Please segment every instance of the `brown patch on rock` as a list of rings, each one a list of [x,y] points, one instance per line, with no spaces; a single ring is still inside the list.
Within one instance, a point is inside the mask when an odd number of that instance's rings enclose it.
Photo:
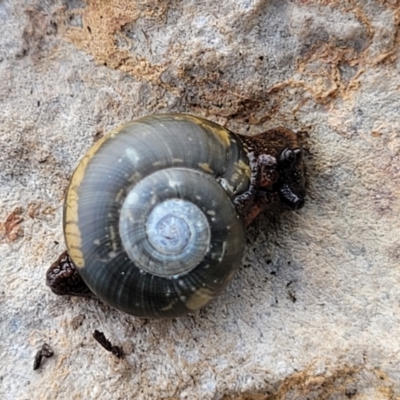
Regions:
[[[391,400],[396,398],[393,389],[394,385],[382,371],[375,369],[368,370],[361,367],[345,367],[319,375],[313,373],[307,369],[287,377],[281,382],[276,391],[266,390],[262,393],[250,393],[238,395],[224,395],[221,400],[281,400],[294,399],[298,400],[319,399],[332,399],[330,398],[350,399],[359,394],[363,398],[363,394],[370,395],[372,387],[375,394],[382,396],[378,398]],[[366,379],[369,383],[368,387],[365,386]]]
[[[271,395],[267,394],[251,393],[247,393],[249,394],[244,394],[237,397],[225,396],[220,400],[270,400],[272,399]]]
[[[32,202],[28,204],[28,208],[27,213],[29,217],[33,219],[36,217],[41,206],[41,203],[39,202]]]
[[[360,86],[359,77],[368,69],[382,63],[394,63],[397,59],[400,40],[400,9],[391,2],[383,0],[382,5],[388,8],[393,12],[394,24],[396,28],[393,38],[386,46],[381,46],[378,52],[372,48],[373,38],[377,33],[373,24],[366,14],[361,4],[353,1],[346,3],[335,1],[298,1],[303,5],[315,3],[332,7],[335,5],[345,13],[354,15],[359,22],[362,28],[356,38],[350,38],[342,44],[334,36],[326,41],[316,42],[298,61],[298,72],[302,75],[301,79],[293,79],[277,85],[276,90],[288,87],[299,87],[311,94],[316,102],[325,104],[337,98],[349,99]]]
[[[147,79],[151,81],[158,81],[160,75],[164,69],[161,65],[153,65],[145,58],[136,57],[128,50],[119,48],[117,44],[116,37],[124,39],[122,31],[125,25],[135,22],[139,17],[144,18],[160,18],[165,12],[168,6],[168,2],[159,0],[152,3],[144,4],[123,0],[118,0],[111,2],[96,0],[87,1],[87,7],[70,11],[70,15],[80,15],[82,23],[82,27],[70,26],[65,33],[67,39],[79,48],[86,50],[90,54],[92,54],[99,63],[113,69],[119,69],[135,76]]]
[[[47,206],[41,210],[41,214],[46,215],[54,215],[55,213],[55,208],[51,206]]]
[[[22,211],[22,207],[16,207],[7,217],[4,223],[0,223],[0,233],[5,236],[8,241],[13,242],[19,238],[23,236],[23,228],[21,224],[24,220],[22,216],[21,217]]]

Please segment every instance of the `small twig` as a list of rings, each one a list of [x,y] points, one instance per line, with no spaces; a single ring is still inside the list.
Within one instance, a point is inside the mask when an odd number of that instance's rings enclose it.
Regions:
[[[33,370],[37,370],[41,365],[42,359],[44,357],[49,358],[53,356],[54,354],[53,350],[51,348],[48,344],[44,343],[42,346],[42,348],[36,353],[33,366]]]
[[[105,337],[104,333],[99,331],[95,330],[93,334],[94,339],[106,350],[110,352],[118,358],[122,358],[123,356],[123,352],[121,347],[119,346],[113,346],[109,340]]]

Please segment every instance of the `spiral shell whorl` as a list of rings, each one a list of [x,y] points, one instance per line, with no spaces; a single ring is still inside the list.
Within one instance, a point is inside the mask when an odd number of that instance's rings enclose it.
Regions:
[[[212,184],[218,185],[211,180],[204,181],[204,176],[196,171],[179,168],[173,168],[158,171],[145,178],[134,187],[128,195],[124,203],[119,221],[121,238],[130,257],[141,270],[160,276],[169,277],[187,272],[194,268],[203,258],[210,246],[211,236],[209,222],[206,216],[207,206],[204,201],[207,197],[198,189],[211,191]]]
[[[144,118],[124,126],[101,140],[81,162],[74,174],[69,187],[64,210],[65,237],[69,253],[89,288],[102,299],[117,308],[134,315],[148,317],[168,317],[177,316],[201,307],[218,294],[230,281],[239,265],[244,246],[244,227],[231,201],[231,197],[247,188],[250,175],[243,148],[237,143],[234,135],[219,126],[200,118],[178,115],[164,115]]]

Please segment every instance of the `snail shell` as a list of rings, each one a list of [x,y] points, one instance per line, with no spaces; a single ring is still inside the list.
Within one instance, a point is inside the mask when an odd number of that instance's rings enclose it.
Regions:
[[[93,293],[111,306],[136,316],[158,318],[179,316],[204,306],[227,286],[239,266],[244,248],[244,224],[231,199],[246,190],[250,183],[251,172],[245,149],[237,136],[220,126],[204,119],[183,114],[170,114],[145,117],[123,126],[98,141],[82,160],[73,175],[67,193],[64,209],[64,233],[68,252],[84,281]]]

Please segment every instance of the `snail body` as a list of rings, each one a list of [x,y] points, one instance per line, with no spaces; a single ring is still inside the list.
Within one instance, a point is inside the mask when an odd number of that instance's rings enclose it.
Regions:
[[[130,314],[141,317],[163,318],[180,316],[204,306],[229,284],[240,264],[245,242],[245,226],[273,202],[283,198],[293,208],[300,208],[304,202],[304,181],[301,153],[294,134],[290,131],[264,137],[248,138],[239,136],[216,124],[202,118],[181,114],[169,114],[145,117],[124,125],[98,141],[80,162],[71,179],[64,206],[64,233],[67,250],[47,272],[47,284],[58,294],[71,294],[86,295],[91,292],[110,305]]]

